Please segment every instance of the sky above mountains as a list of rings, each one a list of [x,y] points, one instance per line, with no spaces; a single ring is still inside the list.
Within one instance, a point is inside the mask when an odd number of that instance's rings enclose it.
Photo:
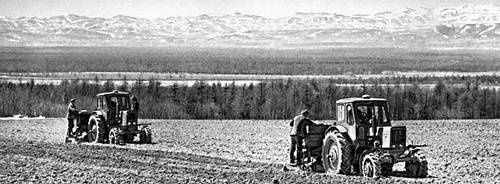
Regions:
[[[346,15],[361,14],[372,14],[385,11],[395,11],[407,8],[415,8],[424,7],[428,8],[447,7],[454,7],[469,3],[480,5],[500,5],[498,0],[401,0],[104,0],[0,0],[0,16],[15,17],[30,17],[34,16],[45,17],[68,14],[75,14],[93,17],[111,17],[117,15],[126,15],[145,18],[153,18],[175,16],[195,16],[203,14],[216,15],[230,14],[235,12],[239,12],[247,14],[259,15],[267,17],[281,17],[293,15],[296,12],[320,12],[337,13]]]

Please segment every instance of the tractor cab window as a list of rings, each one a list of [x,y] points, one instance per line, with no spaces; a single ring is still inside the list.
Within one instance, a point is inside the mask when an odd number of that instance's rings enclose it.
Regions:
[[[368,125],[372,123],[371,121],[372,115],[372,106],[358,105],[355,109],[357,119],[360,124],[363,124]]]
[[[372,125],[373,123],[380,124],[385,124],[389,122],[387,120],[385,106],[381,105],[359,105],[355,107],[356,111],[356,116],[360,124],[368,125]]]
[[[389,122],[387,120],[385,106],[374,106],[374,118],[375,122],[377,122],[379,124],[385,124]]]
[[[348,105],[347,108],[347,121],[348,125],[353,125],[354,123],[354,113],[351,105]]]
[[[345,106],[343,105],[338,105],[337,108],[337,121],[340,122],[344,122],[345,120]]]
[[[102,98],[97,98],[97,109],[103,109],[103,105]]]
[[[123,96],[111,96],[113,97],[108,97],[108,107],[111,109],[116,109],[117,106],[119,110],[127,110],[129,107],[129,102],[127,97]]]
[[[99,98],[99,100],[102,104],[101,108],[103,109],[107,107],[107,103],[105,99],[106,98]]]

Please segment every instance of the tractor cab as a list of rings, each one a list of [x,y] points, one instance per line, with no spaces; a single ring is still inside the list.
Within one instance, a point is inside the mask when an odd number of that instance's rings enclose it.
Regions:
[[[119,144],[134,142],[136,136],[139,135],[139,142],[144,143],[152,143],[151,139],[152,133],[148,123],[139,124],[137,111],[131,109],[130,96],[128,92],[122,92],[115,90],[111,92],[100,93],[96,95],[97,103],[97,107],[95,111],[93,111],[88,120],[87,128],[86,129],[88,136],[87,141],[93,142]]]
[[[125,125],[133,123],[137,123],[137,117],[135,113],[130,110],[130,102],[129,93],[125,92],[120,92],[116,90],[115,91],[97,94],[97,111],[100,111],[110,126],[111,125]]]
[[[406,126],[392,126],[388,111],[386,99],[380,98],[371,98],[368,94],[361,97],[349,98],[341,99],[336,102],[337,110],[337,121],[332,125],[311,125],[307,127],[304,140],[306,151],[304,161],[312,171],[339,174],[347,174],[356,173],[371,177],[377,177],[381,175],[391,175],[394,164],[398,162],[405,162],[405,168],[409,177],[426,177],[428,168],[426,160],[418,147],[424,147],[427,145],[406,145]]]
[[[370,147],[375,145],[373,144],[380,144],[384,148],[395,148],[404,147],[406,143],[406,128],[398,126],[391,126],[391,122],[388,113],[387,104],[386,99],[378,98],[372,98],[368,95],[364,95],[360,98],[348,98],[339,100],[336,102],[337,106],[337,118],[338,123],[343,124],[346,129],[351,140],[357,143],[362,147]],[[393,135],[391,139],[391,134]],[[396,135],[398,136],[396,140]]]

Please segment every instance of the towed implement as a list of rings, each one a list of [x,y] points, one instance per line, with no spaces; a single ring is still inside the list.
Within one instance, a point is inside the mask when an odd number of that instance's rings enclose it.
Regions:
[[[406,134],[407,130],[405,126],[392,126],[389,118],[386,99],[378,98],[372,98],[368,95],[364,95],[360,98],[349,98],[336,101],[337,111],[337,121],[333,125],[329,125],[306,123],[304,129],[305,133],[304,144],[304,164],[300,168],[319,172],[323,172],[337,174],[359,174],[368,177],[377,177],[385,175],[390,175],[393,171],[394,164],[398,162],[404,162],[407,176],[420,178],[428,176],[428,167],[426,159],[419,148],[426,145],[406,145]]]
[[[150,124],[142,124],[138,123],[138,116],[137,112],[131,109],[129,93],[116,91],[96,94],[97,104],[96,110],[90,112],[86,110],[80,111],[77,117],[77,128],[74,139],[81,142],[93,142],[100,143],[121,144],[134,142],[136,137],[138,137],[138,142],[143,143],[152,143],[152,133],[149,127]]]

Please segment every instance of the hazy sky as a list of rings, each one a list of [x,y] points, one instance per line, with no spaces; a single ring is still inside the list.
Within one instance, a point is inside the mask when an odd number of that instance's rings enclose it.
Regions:
[[[119,14],[147,18],[152,18],[174,16],[194,16],[202,14],[216,15],[229,14],[236,12],[258,15],[269,17],[279,17],[292,15],[296,12],[323,12],[344,14],[348,15],[357,14],[371,14],[388,10],[397,10],[406,7],[414,8],[421,7],[432,7],[458,6],[468,3],[483,5],[500,5],[500,0],[392,0],[0,0],[0,16],[18,17],[23,16],[37,16],[48,17],[56,15],[73,14],[85,15],[92,17],[110,17]]]

